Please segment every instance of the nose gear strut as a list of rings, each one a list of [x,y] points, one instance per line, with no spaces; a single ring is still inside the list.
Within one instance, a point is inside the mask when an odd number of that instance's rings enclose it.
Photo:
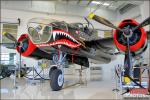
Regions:
[[[54,54],[53,57],[53,61],[54,65],[52,65],[52,66],[49,73],[50,73],[49,76],[50,74],[49,78],[50,76],[50,85],[53,91],[56,91],[61,90],[64,82],[64,72],[65,62],[65,58],[67,54],[62,52],[59,48],[58,53],[59,54]]]

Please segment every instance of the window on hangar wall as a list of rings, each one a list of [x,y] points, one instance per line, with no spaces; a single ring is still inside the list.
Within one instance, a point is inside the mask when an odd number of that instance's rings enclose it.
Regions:
[[[1,33],[3,32],[7,32],[11,34],[17,39],[18,27],[19,23],[18,20],[14,19],[9,19],[11,18],[7,19],[8,18],[2,18],[1,23],[1,28],[0,26],[1,30]],[[6,65],[12,65],[16,64],[16,53],[8,52],[4,53],[0,52],[0,56],[1,64]],[[8,39],[4,36],[1,34],[0,34],[0,43],[14,43],[14,42]]]
[[[0,26],[1,30],[1,33],[4,32],[9,32],[11,34],[17,39],[18,27],[20,24],[20,18],[16,19],[18,18],[11,18],[1,17],[1,22],[0,20],[1,24],[1,28]],[[12,43],[14,42],[8,39],[4,36],[2,36],[2,33],[0,36],[1,39],[0,40],[1,43]]]
[[[15,65],[17,61],[16,58],[16,53],[1,53],[1,64],[4,65]]]
[[[2,32],[7,32],[11,34],[16,38],[17,38],[18,26],[19,25],[11,24],[7,23],[9,24],[2,24]],[[4,43],[13,43],[13,40],[12,42],[9,38],[8,40],[5,36],[2,36],[2,38],[1,42]]]

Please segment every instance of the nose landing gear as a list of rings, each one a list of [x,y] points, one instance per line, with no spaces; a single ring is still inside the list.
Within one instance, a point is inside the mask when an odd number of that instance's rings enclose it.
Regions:
[[[65,65],[65,60],[66,54],[63,54],[60,50],[57,56],[56,54],[54,55],[53,56],[53,61],[54,63],[53,68],[52,66],[49,72],[50,82],[51,89],[54,91],[58,91],[62,89],[64,81],[64,69],[63,69]]]
[[[56,69],[54,70],[53,70],[50,77],[51,79],[50,78],[51,82],[50,80],[50,85],[53,91],[56,91],[61,90],[64,82],[64,80],[62,72],[60,69]]]

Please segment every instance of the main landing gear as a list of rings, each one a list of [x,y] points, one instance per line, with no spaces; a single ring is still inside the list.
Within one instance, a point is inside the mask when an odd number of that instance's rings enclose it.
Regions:
[[[62,51],[59,51],[58,54],[54,54],[53,57],[54,66],[53,64],[49,72],[50,82],[51,89],[54,91],[58,91],[62,89],[64,81],[64,69],[63,69],[65,65],[65,60],[66,54],[62,53]]]

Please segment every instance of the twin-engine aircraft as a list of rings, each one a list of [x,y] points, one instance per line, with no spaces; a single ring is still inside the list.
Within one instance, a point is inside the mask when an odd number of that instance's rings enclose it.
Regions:
[[[14,41],[15,45],[14,45],[16,49],[22,56],[29,57],[36,59],[45,59],[52,60],[54,64],[49,71],[50,83],[52,90],[56,91],[61,90],[64,82],[64,73],[63,69],[66,65],[64,64],[72,64],[74,63],[82,66],[89,67],[89,58],[91,62],[98,63],[108,63],[115,59],[115,56],[120,53],[124,53],[126,55],[125,60],[129,66],[126,70],[125,74],[129,77],[130,76],[129,74],[131,66],[130,57],[135,57],[142,54],[146,49],[147,48],[148,36],[147,32],[142,28],[150,23],[150,18],[146,19],[145,21],[140,24],[138,24],[135,20],[131,19],[127,19],[122,21],[118,27],[115,26],[107,20],[96,15],[92,13],[87,17],[105,25],[115,29],[113,37],[107,38],[100,38],[96,37],[96,34],[98,34],[98,30],[94,29],[95,28],[90,28],[90,24],[85,25],[81,23],[70,23],[70,24],[63,21],[35,18],[29,20],[28,25],[28,34],[22,34],[17,41],[10,33],[6,32],[2,34],[12,41]],[[115,52],[116,47],[118,48],[119,52]]]

